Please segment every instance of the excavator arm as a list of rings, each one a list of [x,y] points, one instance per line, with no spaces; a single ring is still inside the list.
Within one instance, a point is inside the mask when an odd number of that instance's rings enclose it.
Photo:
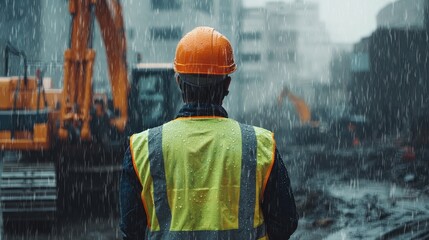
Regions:
[[[296,96],[286,87],[285,86],[278,98],[278,102],[280,106],[286,96],[293,104],[297,112],[301,123],[309,123],[311,120],[311,113],[310,109],[304,100]]]
[[[128,118],[128,85],[126,59],[126,45],[121,7],[118,0],[69,0],[69,9],[72,16],[69,47],[64,54],[64,87],[62,91],[57,89],[44,89],[42,73],[38,71],[37,77],[27,76],[26,71],[23,78],[15,76],[0,77],[0,156],[7,160],[0,164],[0,211],[5,222],[20,221],[56,221],[57,207],[63,207],[70,192],[83,192],[83,188],[75,186],[90,186],[90,191],[97,191],[93,183],[102,180],[102,184],[94,184],[104,190],[113,185],[105,181],[112,178],[121,168],[106,165],[111,164],[117,165],[120,151],[109,148],[94,148],[88,141],[92,139],[91,135],[97,135],[102,129],[91,128],[91,111],[95,105],[96,109],[94,116],[98,118],[102,115],[104,121],[102,127],[110,120],[109,130],[115,128],[120,132],[124,131]],[[97,112],[102,104],[93,104],[92,80],[95,52],[92,48],[92,36],[95,20],[99,23],[108,61],[108,68],[113,96],[113,101],[115,116],[111,118]],[[8,45],[4,53],[11,53],[23,57],[26,69],[25,53]],[[81,140],[87,144],[70,144],[66,142],[69,138]],[[56,134],[65,144],[55,144]],[[7,58],[5,64],[5,72],[8,76]],[[89,199],[86,193],[81,199]],[[59,119],[59,129],[55,128]],[[61,108],[57,107],[61,100]],[[80,202],[75,197],[73,201]],[[82,171],[85,177],[81,177]]]
[[[110,123],[120,132],[124,131],[128,118],[128,85],[126,55],[126,42],[122,12],[122,10],[119,0],[69,0],[69,10],[72,16],[71,33],[69,47],[64,54],[64,87],[62,97],[61,106],[59,137],[64,140],[68,139],[71,131],[79,134],[81,140],[91,140],[90,121],[90,113],[92,105],[92,97],[93,93],[92,86],[94,60],[96,55],[92,47],[94,24],[95,19],[98,21],[106,52],[109,75],[112,91],[115,116]]]

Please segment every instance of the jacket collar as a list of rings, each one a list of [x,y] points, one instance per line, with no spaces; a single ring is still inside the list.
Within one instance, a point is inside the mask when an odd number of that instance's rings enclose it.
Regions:
[[[211,104],[203,103],[186,103],[180,110],[176,117],[177,118],[186,117],[207,116],[219,117],[223,117],[227,118],[229,116],[228,115],[225,109],[220,105]]]

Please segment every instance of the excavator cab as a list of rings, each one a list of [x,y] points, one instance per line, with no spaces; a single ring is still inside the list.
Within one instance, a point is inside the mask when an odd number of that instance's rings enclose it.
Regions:
[[[177,113],[181,103],[180,92],[174,80],[174,74],[173,65],[169,63],[139,63],[132,70],[132,77],[129,101],[130,127],[131,132],[138,132],[161,125],[164,123],[173,119]]]

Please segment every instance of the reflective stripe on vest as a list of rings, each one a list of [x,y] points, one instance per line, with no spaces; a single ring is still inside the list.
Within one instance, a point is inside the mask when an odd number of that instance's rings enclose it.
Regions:
[[[130,141],[134,166],[143,188],[141,195],[143,204],[147,215],[149,229],[148,233],[149,239],[259,239],[267,235],[260,205],[264,189],[274,161],[275,143],[271,132],[264,129],[240,124],[233,120],[225,118],[195,118],[172,121],[162,126],[133,135]]]

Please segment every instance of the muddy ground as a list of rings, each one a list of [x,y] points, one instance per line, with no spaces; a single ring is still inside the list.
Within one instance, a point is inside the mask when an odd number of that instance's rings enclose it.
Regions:
[[[429,150],[415,150],[415,157],[403,155],[407,151],[396,141],[387,141],[367,143],[353,147],[342,147],[322,145],[290,146],[280,149],[290,175],[300,216],[299,227],[291,239],[429,239],[429,173]],[[120,239],[117,205],[113,203],[95,211],[89,211],[89,207],[70,202],[69,209],[73,210],[62,214],[56,223],[52,224],[37,225],[33,224],[6,226],[7,231],[2,230],[1,239],[9,240],[22,239],[92,239],[108,240]]]
[[[294,188],[296,201],[301,216],[299,228],[292,239],[429,239],[429,179],[428,175],[429,161],[429,152],[423,149],[414,152],[415,157],[407,155],[400,143],[391,141],[373,143],[347,148],[340,148],[317,145],[302,147],[291,147],[286,153],[284,159],[289,166],[289,170]]]

